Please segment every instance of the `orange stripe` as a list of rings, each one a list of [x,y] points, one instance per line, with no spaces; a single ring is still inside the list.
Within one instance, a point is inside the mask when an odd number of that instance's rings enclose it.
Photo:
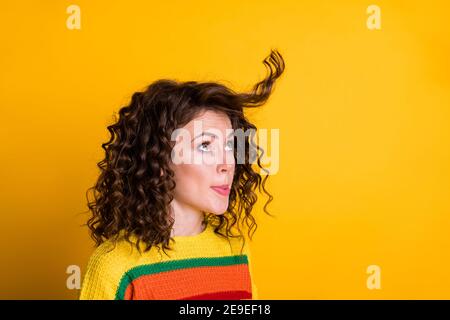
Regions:
[[[182,269],[141,276],[133,281],[126,290],[125,299],[136,299],[140,300],[149,299],[156,299],[161,300],[168,299],[175,300],[198,295],[217,292],[230,291],[246,291],[251,293],[251,280],[247,264],[236,264],[238,265],[220,266],[206,266]]]

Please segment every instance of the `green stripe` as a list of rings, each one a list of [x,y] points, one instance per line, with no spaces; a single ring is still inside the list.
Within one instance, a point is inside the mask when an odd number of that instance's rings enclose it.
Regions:
[[[218,257],[185,259],[168,261],[157,263],[142,265],[134,267],[127,271],[122,278],[115,297],[116,300],[124,300],[126,289],[130,283],[141,276],[154,274],[162,272],[196,267],[209,266],[225,266],[239,264],[248,264],[248,259],[246,255],[236,255],[234,256]]]

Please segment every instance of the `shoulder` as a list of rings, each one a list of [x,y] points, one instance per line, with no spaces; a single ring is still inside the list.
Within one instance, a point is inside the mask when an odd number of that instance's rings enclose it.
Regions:
[[[120,240],[115,242],[108,240],[98,246],[91,255],[88,261],[86,271],[84,275],[79,298],[82,300],[92,299],[104,300],[102,299],[112,300],[116,298],[117,291],[123,278],[127,276],[127,271],[135,265],[139,259],[140,255],[135,247],[125,240]]]

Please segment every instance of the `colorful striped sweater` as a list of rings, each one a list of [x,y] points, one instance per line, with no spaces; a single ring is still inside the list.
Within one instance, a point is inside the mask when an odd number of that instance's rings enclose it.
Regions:
[[[174,236],[175,243],[171,242],[173,250],[166,250],[170,257],[153,247],[150,251],[139,253],[137,249],[124,239],[120,240],[114,245],[108,240],[95,249],[89,260],[86,272],[83,279],[79,299],[84,300],[90,299],[101,300],[205,300],[222,299],[227,300],[250,299],[257,299],[257,289],[253,280],[250,251],[247,237],[242,253],[240,252],[242,245],[242,239],[236,238],[229,238],[230,242],[226,239],[215,234],[212,226],[209,222],[205,229],[199,234],[192,236]]]

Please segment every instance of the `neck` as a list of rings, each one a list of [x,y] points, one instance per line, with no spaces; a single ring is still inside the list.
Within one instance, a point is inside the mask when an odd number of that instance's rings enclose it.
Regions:
[[[174,199],[171,204],[171,215],[174,219],[174,223],[173,227],[171,231],[171,236],[191,236],[196,235],[200,233],[205,229],[204,220],[204,214],[203,212],[188,205],[180,203]]]

